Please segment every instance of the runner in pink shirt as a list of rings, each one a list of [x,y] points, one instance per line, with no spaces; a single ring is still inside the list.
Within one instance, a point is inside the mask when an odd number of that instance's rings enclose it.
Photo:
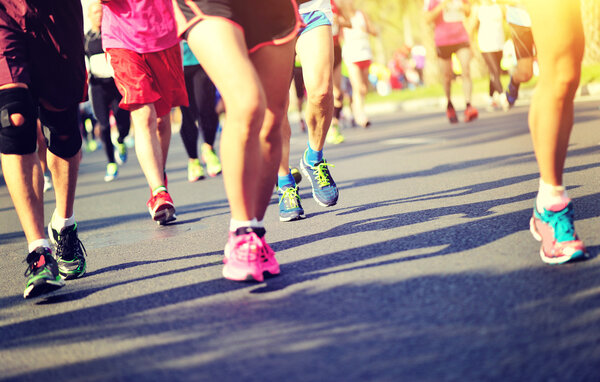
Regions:
[[[167,189],[165,169],[171,134],[169,113],[172,107],[189,105],[184,79],[181,53],[176,28],[171,0],[103,0],[104,14],[102,25],[103,46],[110,58],[110,62],[115,72],[114,78],[118,88],[123,97],[119,107],[130,111],[135,134],[136,154],[151,190],[151,197],[146,204],[153,219],[160,225],[176,220],[175,207]]]
[[[457,123],[458,119],[453,105],[451,101],[451,83],[453,76],[452,62],[451,58],[454,53],[460,62],[462,71],[463,88],[466,106],[464,114],[465,122],[469,122],[477,118],[478,112],[471,104],[472,83],[470,73],[470,63],[472,56],[468,34],[463,24],[464,17],[470,13],[470,5],[468,0],[425,0],[426,21],[434,24],[434,38],[443,76],[443,85],[447,99],[447,116],[451,123]]]

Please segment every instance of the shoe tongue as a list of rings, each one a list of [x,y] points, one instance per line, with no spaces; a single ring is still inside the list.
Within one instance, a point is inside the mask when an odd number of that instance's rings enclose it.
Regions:
[[[239,236],[251,233],[255,233],[258,237],[263,237],[266,232],[267,231],[263,228],[251,227],[241,227],[237,229],[236,230],[234,235]]]

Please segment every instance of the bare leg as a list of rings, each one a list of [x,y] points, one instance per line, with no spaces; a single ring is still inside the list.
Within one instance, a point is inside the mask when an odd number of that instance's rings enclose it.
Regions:
[[[136,109],[131,111],[131,116],[135,134],[135,148],[139,163],[150,187],[153,190],[160,186],[164,186],[164,165],[166,160],[163,156],[165,149],[163,145],[166,143],[166,150],[168,150],[168,145],[170,137],[170,131],[168,135],[169,139],[163,139],[159,138],[159,131],[156,113],[153,103],[141,106]],[[163,120],[162,124],[169,123],[163,121],[168,119],[168,114]]]
[[[278,176],[286,176],[289,172],[290,138],[291,140],[291,128],[289,123],[289,119],[285,116],[282,121],[281,126],[281,136],[282,142],[281,159],[278,171]]]
[[[249,59],[242,32],[230,23],[219,19],[205,19],[189,32],[188,42],[192,50],[221,93],[227,110],[225,123],[221,137],[221,156],[224,181],[233,219],[243,221],[251,220],[257,216],[257,202],[259,198],[259,183],[261,178],[262,164],[261,147],[259,135],[265,114],[265,96],[258,76]],[[210,36],[219,36],[219,44],[214,44],[214,39]],[[286,92],[291,73],[285,80]],[[272,187],[275,175],[273,172],[270,182]],[[291,71],[291,59],[288,65]],[[213,60],[217,55],[220,60]],[[280,162],[278,157],[275,165]],[[288,99],[286,94],[283,98]]]
[[[308,128],[309,142],[312,149],[316,151],[322,151],[327,132],[330,126],[333,113],[333,76],[332,72],[333,60],[333,44],[330,26],[322,26],[311,30],[299,37],[296,47],[303,68],[304,80],[307,91],[306,121]]]
[[[472,57],[472,53],[470,48],[460,48],[456,53],[458,59],[461,65],[462,71],[462,76],[461,74],[465,103],[471,103],[472,87],[472,81],[470,73],[470,65]]]
[[[562,178],[568,143],[573,123],[573,101],[579,82],[584,43],[583,30],[580,16],[579,1],[564,2],[559,0],[529,0],[531,12],[534,38],[538,49],[538,59],[540,66],[540,77],[532,101],[529,118],[530,130],[542,180],[549,185],[562,185]],[[548,20],[558,20],[549,24]]]
[[[292,72],[295,40],[281,46],[266,46],[254,53],[251,58],[265,91],[267,106],[264,120],[260,134],[260,142],[262,165],[262,171],[258,186],[258,197],[256,217],[260,222],[263,218],[273,192],[273,181],[278,171],[278,166],[281,162],[282,154],[281,126],[283,120],[287,120],[286,115],[288,104],[288,85]],[[287,142],[287,155],[289,161],[289,136]]]
[[[452,63],[451,59],[438,58],[442,75],[442,84],[448,102],[451,102],[451,85],[453,73],[452,67]]]

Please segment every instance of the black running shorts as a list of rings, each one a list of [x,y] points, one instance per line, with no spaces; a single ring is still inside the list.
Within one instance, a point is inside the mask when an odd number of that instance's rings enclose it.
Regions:
[[[532,32],[530,27],[525,27],[512,24],[508,23],[511,34],[511,38],[513,42],[517,59],[532,57],[534,57],[534,42]]]
[[[185,39],[190,29],[199,22],[205,19],[215,17],[222,18],[234,23],[243,30],[249,52],[253,52],[265,45],[281,45],[295,38],[302,23],[294,0],[176,0],[174,9],[179,35]]]

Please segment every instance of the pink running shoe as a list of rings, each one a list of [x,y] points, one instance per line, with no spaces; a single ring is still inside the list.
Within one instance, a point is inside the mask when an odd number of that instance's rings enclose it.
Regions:
[[[226,279],[237,281],[249,281],[254,280],[260,283],[264,281],[262,261],[261,257],[264,249],[261,240],[253,231],[240,235],[230,232],[228,241],[225,247],[225,251],[223,275]]]
[[[165,191],[161,191],[154,196],[149,199],[147,203],[148,208],[149,212],[155,222],[160,225],[164,225],[176,219],[175,207],[169,193]]]
[[[586,250],[584,245],[575,232],[574,223],[573,203],[569,200],[568,201],[552,206],[541,213],[534,207],[533,215],[530,221],[530,230],[535,239],[542,242],[540,250],[540,257],[545,263],[552,264],[561,264],[573,259],[586,256]]]

